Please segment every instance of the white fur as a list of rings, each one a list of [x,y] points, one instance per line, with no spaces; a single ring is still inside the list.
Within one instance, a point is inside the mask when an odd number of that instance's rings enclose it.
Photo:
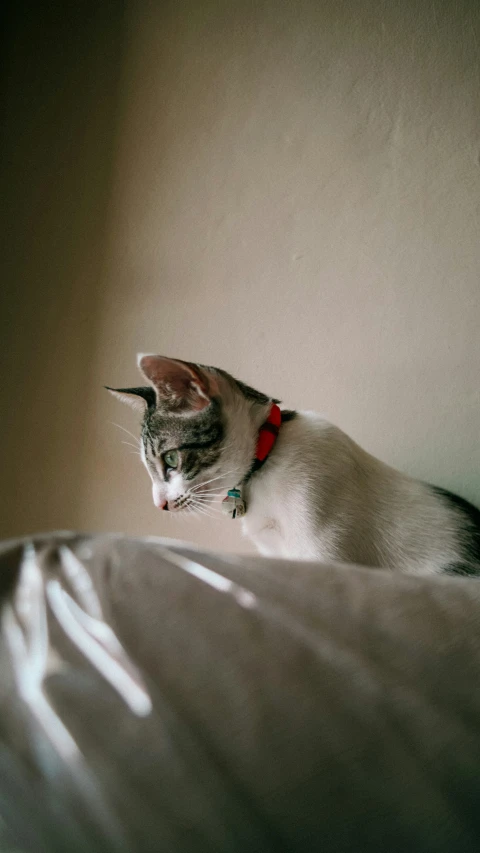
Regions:
[[[384,464],[364,451],[341,431],[314,413],[303,412],[282,426],[274,450],[262,469],[254,476],[246,491],[248,512],[243,521],[243,528],[262,554],[297,559],[332,560],[384,567],[422,574],[439,571],[442,565],[459,559],[452,512],[422,483],[406,476]]]
[[[445,564],[459,560],[455,520],[451,510],[428,487],[384,464],[363,450],[343,432],[315,413],[299,411],[294,419],[283,424],[272,452],[264,465],[243,488],[248,510],[241,522],[244,531],[262,555],[303,560],[331,560],[397,569],[420,574],[438,572]],[[225,377],[217,377],[227,423],[227,444],[217,471],[246,471],[253,460],[259,429],[268,416],[271,404],[261,405],[245,398]],[[232,475],[224,480],[226,486],[234,486],[239,481]]]

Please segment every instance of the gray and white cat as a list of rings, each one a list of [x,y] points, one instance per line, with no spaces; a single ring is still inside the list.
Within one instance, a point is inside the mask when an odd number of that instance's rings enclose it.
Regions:
[[[142,387],[109,390],[117,397],[143,412],[140,454],[153,483],[153,499],[156,506],[172,512],[208,510],[210,503],[235,485],[240,485],[247,508],[241,525],[263,555],[305,560],[339,561],[420,574],[445,573],[464,575],[480,575],[480,511],[457,496],[404,475],[365,452],[343,432],[315,413],[283,411],[278,437],[263,465],[254,465],[258,436],[276,401],[238,381],[222,370],[154,355],[138,355],[138,366],[149,385]]]

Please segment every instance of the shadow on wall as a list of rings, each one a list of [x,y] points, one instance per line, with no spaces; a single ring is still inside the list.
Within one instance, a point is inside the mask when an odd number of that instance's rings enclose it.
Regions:
[[[119,88],[123,60],[125,27],[123,3],[112,0],[68,5],[21,3],[10,9],[3,32],[2,89],[4,120],[0,161],[4,268],[0,292],[1,354],[1,437],[2,505],[0,513],[0,536],[63,524],[72,525],[80,492],[76,486],[87,448],[82,445],[87,380],[95,337],[95,293],[101,285],[108,207],[118,118]]]

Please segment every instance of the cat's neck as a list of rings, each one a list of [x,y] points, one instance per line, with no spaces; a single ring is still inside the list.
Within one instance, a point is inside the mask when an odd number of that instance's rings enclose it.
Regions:
[[[229,440],[224,457],[224,466],[232,472],[232,485],[242,483],[250,471],[255,458],[260,428],[266,421],[270,413],[273,401],[262,403],[247,398],[236,390],[227,379],[221,377],[219,381],[225,418],[227,422],[227,432]]]

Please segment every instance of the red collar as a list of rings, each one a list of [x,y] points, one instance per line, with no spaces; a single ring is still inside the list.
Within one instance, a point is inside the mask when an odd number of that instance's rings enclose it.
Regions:
[[[252,475],[262,467],[274,447],[282,421],[282,416],[280,408],[276,404],[272,404],[268,418],[262,425],[259,430],[255,458],[253,463],[246,477],[244,482],[248,480]]]
[[[272,404],[271,410],[267,419],[261,426],[259,431],[255,457],[255,461],[265,462],[275,443],[278,436],[282,420],[281,411],[277,404]]]

